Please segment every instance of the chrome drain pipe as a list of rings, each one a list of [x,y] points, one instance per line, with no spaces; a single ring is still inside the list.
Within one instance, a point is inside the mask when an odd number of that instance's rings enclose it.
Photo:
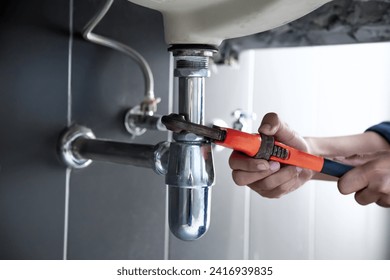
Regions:
[[[211,144],[203,138],[191,133],[174,133],[173,137],[175,141],[171,143],[167,174],[165,182],[168,186],[169,203],[169,224],[171,232],[181,240],[196,240],[205,234],[209,227],[210,222],[211,188],[214,184],[214,168]],[[186,46],[176,45],[169,48],[175,59],[174,76],[178,78],[178,90],[179,104],[178,113],[183,116],[185,120],[195,123],[204,124],[204,108],[205,78],[210,75],[208,67],[209,59],[215,50],[207,46]]]

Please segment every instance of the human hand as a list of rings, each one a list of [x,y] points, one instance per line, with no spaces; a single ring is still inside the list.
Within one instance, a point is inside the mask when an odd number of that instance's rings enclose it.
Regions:
[[[345,174],[338,182],[338,188],[341,193],[346,195],[355,193],[355,200],[362,205],[367,205],[371,203],[375,203],[383,207],[390,207],[390,151],[381,151],[379,152],[360,155],[356,155],[342,159],[337,159],[343,163],[358,166]]]
[[[235,183],[241,186],[247,185],[262,196],[269,198],[277,198],[298,188],[313,177],[314,172],[309,170],[298,168],[294,166],[282,166],[277,162],[251,158],[241,153],[235,151],[230,155],[229,164],[232,170],[232,176]],[[273,113],[269,113],[264,116],[258,131],[267,135],[274,136],[280,142],[303,151],[309,152],[309,147],[307,142],[295,132],[285,123],[281,121],[277,114]]]

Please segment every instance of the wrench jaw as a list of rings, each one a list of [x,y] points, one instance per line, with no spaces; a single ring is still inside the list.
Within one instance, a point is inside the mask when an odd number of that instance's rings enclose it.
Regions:
[[[185,120],[184,116],[176,114],[171,114],[167,116],[163,116],[161,120],[168,130],[170,130],[177,134],[187,133],[196,135],[201,136],[209,140],[216,141],[223,141],[226,137],[226,131],[217,126],[210,127],[190,122]]]

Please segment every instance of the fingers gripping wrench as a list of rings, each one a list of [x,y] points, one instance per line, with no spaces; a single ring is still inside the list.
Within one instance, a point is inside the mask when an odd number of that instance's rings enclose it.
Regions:
[[[209,127],[189,122],[185,120],[183,116],[175,114],[167,115],[162,117],[162,123],[170,130],[177,133],[187,132],[202,136],[212,141],[216,144],[242,152],[251,157],[261,159],[276,161],[285,164],[292,165],[322,173],[337,177],[340,177],[354,167],[347,165],[304,152],[274,140],[274,137],[261,134],[251,134],[228,128],[223,128],[215,126]]]

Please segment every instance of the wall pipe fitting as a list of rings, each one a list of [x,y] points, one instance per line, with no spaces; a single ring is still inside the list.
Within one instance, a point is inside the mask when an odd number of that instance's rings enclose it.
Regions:
[[[214,168],[211,144],[203,138],[190,133],[175,133],[172,138],[176,141],[171,143],[168,164],[168,170],[165,181],[168,186],[169,204],[169,224],[171,232],[181,240],[196,240],[205,234],[209,227],[210,222],[211,188],[214,184]],[[174,45],[170,49],[175,59],[174,76],[178,78],[179,113],[188,121],[204,125],[204,104],[205,78],[211,74],[208,68],[209,59],[216,50],[212,46],[192,45]]]
[[[162,124],[161,120],[162,116],[158,115],[150,115],[144,114],[140,107],[141,106],[135,106],[126,112],[124,120],[124,125],[126,129],[133,137],[142,135],[148,130],[166,131],[166,127]]]

